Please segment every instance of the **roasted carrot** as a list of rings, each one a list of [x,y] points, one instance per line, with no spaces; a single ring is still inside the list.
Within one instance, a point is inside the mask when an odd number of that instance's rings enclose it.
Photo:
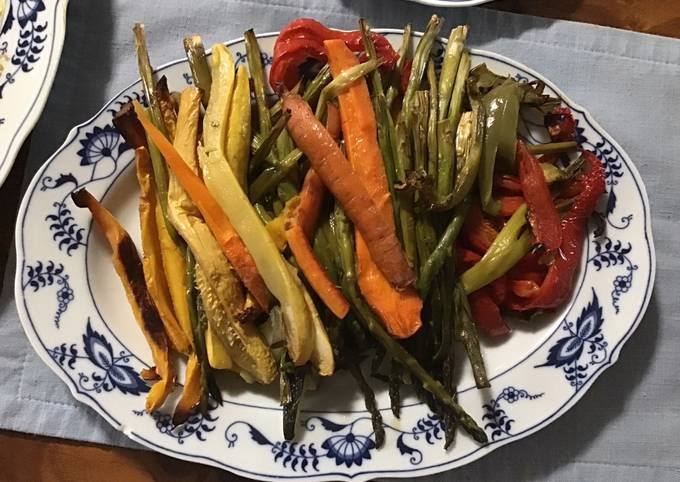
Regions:
[[[391,229],[395,229],[388,183],[381,151],[377,141],[377,125],[366,81],[362,78],[358,80],[339,95],[340,117],[347,156],[357,175],[357,182],[363,182],[372,200],[376,205],[383,219],[390,225]],[[360,291],[373,310],[376,312],[390,334],[398,338],[406,338],[414,334],[422,325],[420,317],[422,302],[414,288],[409,287],[400,292],[393,288],[378,268],[360,231],[356,229],[356,244],[358,268],[358,283]],[[345,70],[358,64],[358,60],[342,41],[325,41],[325,45],[332,74],[335,78]]]
[[[300,269],[313,289],[325,304],[338,318],[343,319],[349,311],[349,304],[342,293],[329,277],[324,268],[315,256],[310,240],[314,234],[316,227],[325,189],[321,180],[313,169],[309,169],[304,180],[299,203],[291,220],[286,225],[286,239]]]
[[[322,124],[317,120],[307,102],[297,94],[289,93],[283,96],[283,107],[292,113],[287,125],[288,131],[299,148],[306,155],[314,169],[342,207],[363,237],[376,264],[391,284],[399,288],[405,288],[414,282],[414,274],[405,257],[393,226],[387,221],[371,198],[365,186],[357,181],[358,175],[353,169],[334,140]]]
[[[300,202],[296,210],[295,217],[305,235],[309,240],[313,237],[326,190],[324,185],[321,179],[313,169],[309,169],[305,177],[300,194]]]
[[[176,376],[174,367],[170,359],[170,344],[158,311],[150,295],[145,282],[142,263],[134,243],[128,234],[109,211],[105,208],[84,188],[71,194],[72,199],[76,206],[89,209],[96,223],[103,232],[112,250],[112,259],[114,267],[122,283],[128,300],[136,320],[150,347],[155,367],[154,371],[160,379],[151,389],[146,399],[146,410],[151,413],[161,407],[168,396],[172,391]]]
[[[335,141],[339,139],[342,132],[341,129],[341,123],[340,114],[338,109],[333,103],[329,102],[327,105],[326,120],[326,128]]]
[[[311,244],[298,223],[292,223],[289,229],[286,230],[286,237],[290,248],[300,269],[313,289],[325,304],[338,318],[343,319],[347,314],[349,310],[349,305],[342,293],[331,280],[320,263],[315,256]]]
[[[139,105],[135,105],[135,111],[146,132],[162,153],[167,163],[202,214],[204,219],[220,245],[225,255],[234,268],[241,280],[263,310],[268,309],[270,297],[265,284],[257,269],[254,261],[240,237],[218,204],[209,192],[201,180],[187,165],[178,154],[176,150],[163,134],[152,125]]]

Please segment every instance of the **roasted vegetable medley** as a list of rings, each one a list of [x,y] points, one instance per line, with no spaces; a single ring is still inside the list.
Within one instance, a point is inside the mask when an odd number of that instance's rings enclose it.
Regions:
[[[507,337],[512,323],[530,322],[534,312],[556,309],[570,297],[589,219],[605,186],[600,160],[577,145],[575,120],[557,99],[545,94],[541,82],[525,82],[495,74],[483,64],[473,67],[465,45],[468,27],[455,27],[441,45],[443,18],[432,16],[422,37],[413,38],[408,25],[398,50],[361,20],[357,32],[334,31],[310,19],[295,19],[278,36],[268,77],[254,31],[245,32],[247,63],[237,67],[230,49],[218,43],[207,56],[199,36],[183,41],[194,83],[180,92],[171,91],[165,78],[154,78],[142,25],[135,25],[136,50],[146,103],[126,104],[114,118],[116,128],[135,151],[142,257],[122,225],[85,189],[72,194],[76,206],[88,208],[112,248],[114,267],[122,282],[135,317],[152,351],[154,367],[141,373],[152,386],[145,409],[174,411],[173,422],[181,425],[194,410],[205,410],[209,396],[219,403],[222,397],[214,377],[216,370],[232,370],[249,383],[280,383],[284,436],[293,439],[303,392],[341,369],[351,373],[372,417],[376,444],[381,446],[385,432],[369,378],[388,385],[393,415],[399,416],[402,387],[411,384],[444,423],[448,448],[459,426],[480,443],[486,443],[486,434],[456,401],[454,352],[459,342],[466,352],[478,388],[489,387],[479,337]],[[552,142],[529,145],[520,134],[520,118],[525,111],[541,117]],[[165,401],[176,385],[176,354],[187,359],[181,398],[173,410]]]

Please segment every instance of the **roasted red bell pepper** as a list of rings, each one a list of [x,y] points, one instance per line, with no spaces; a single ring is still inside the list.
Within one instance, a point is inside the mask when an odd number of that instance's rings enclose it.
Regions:
[[[498,234],[498,232],[489,220],[484,217],[479,203],[474,203],[470,208],[462,230],[462,238],[469,247],[474,249],[478,254],[484,254],[493,242]]]
[[[540,286],[538,282],[534,280],[526,279],[519,279],[517,280],[512,280],[509,282],[512,293],[516,296],[524,299],[531,298],[537,295],[540,290]]]
[[[346,44],[352,51],[364,54],[364,48],[360,31],[345,32],[330,29],[313,19],[300,18],[291,22],[282,30],[277,39],[274,48],[274,57],[269,77],[272,88],[279,93],[284,88],[291,90],[297,84],[300,79],[299,67],[309,59],[324,63],[327,59],[323,43],[325,40],[338,39],[344,40]],[[373,41],[382,67],[389,70],[393,69],[399,56],[385,37],[376,33],[372,33]]]
[[[478,328],[489,337],[496,337],[505,335],[509,333],[510,329],[503,319],[498,306],[489,293],[489,287],[485,287],[469,295],[469,300],[473,319],[474,319]]]
[[[494,281],[488,285],[489,293],[492,299],[498,306],[502,305],[506,297],[508,288],[508,281],[506,276],[504,275]]]
[[[456,248],[456,262],[461,271],[468,269],[481,260],[482,256],[476,252],[459,245]]]
[[[559,306],[569,298],[573,285],[573,279],[580,261],[588,219],[596,207],[599,198],[605,191],[605,179],[603,166],[600,161],[593,153],[585,151],[583,153],[588,170],[573,182],[579,182],[584,187],[575,199],[570,209],[563,218],[561,224],[562,240],[559,253],[549,267],[546,277],[535,296],[522,301],[512,300],[504,305],[515,311],[524,311],[540,309],[553,309]]]
[[[555,142],[571,141],[576,140],[576,122],[569,108],[563,107],[556,107],[552,112],[544,116],[544,124],[547,129],[552,141]]]
[[[509,217],[521,206],[525,203],[524,197],[520,196],[504,196],[497,198],[500,204],[500,208],[499,215],[503,217]]]
[[[521,184],[518,178],[514,176],[508,175],[500,175],[496,177],[495,175],[493,184],[495,188],[501,189],[505,191],[509,194],[521,194],[522,190]]]
[[[529,208],[529,221],[537,242],[545,247],[547,251],[553,251],[560,247],[561,239],[560,219],[542,169],[538,161],[528,150],[522,141],[518,139],[516,155],[518,160],[519,179],[522,186],[523,195]]]

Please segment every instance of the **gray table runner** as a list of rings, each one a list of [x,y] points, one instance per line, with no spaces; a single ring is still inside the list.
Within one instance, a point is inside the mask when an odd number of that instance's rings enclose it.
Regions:
[[[680,254],[673,226],[680,222],[680,202],[677,192],[680,180],[680,41],[570,22],[554,21],[475,8],[440,11],[449,26],[465,22],[471,26],[470,45],[507,55],[546,75],[576,102],[586,107],[630,155],[641,174],[650,197],[658,263],[656,288],[645,317],[618,360],[573,409],[541,432],[505,447],[476,462],[450,473],[423,479],[440,482],[451,478],[505,480],[676,480],[680,478],[680,300],[677,287],[680,280]],[[354,28],[360,15],[377,27],[400,27],[410,21],[421,31],[432,9],[398,0],[234,0],[72,1],[69,7],[66,44],[49,102],[34,132],[25,173],[25,184],[63,140],[71,127],[91,117],[106,101],[137,78],[131,27],[136,20],[147,24],[152,60],[157,65],[182,56],[181,38],[188,33],[202,33],[207,44],[236,37],[250,26],[261,32],[281,29],[291,19],[302,16],[313,17],[334,27]],[[0,298],[0,428],[137,448],[90,409],[72,399],[65,385],[35,355],[20,326],[13,298],[14,257],[12,253]]]

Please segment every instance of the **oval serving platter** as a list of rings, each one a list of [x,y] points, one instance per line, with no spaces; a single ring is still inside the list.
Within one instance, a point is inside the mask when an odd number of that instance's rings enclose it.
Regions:
[[[651,294],[656,269],[647,196],[638,172],[624,151],[589,115],[533,70],[494,53],[472,50],[473,65],[485,62],[493,70],[526,81],[539,79],[574,112],[582,145],[596,153],[606,168],[608,196],[604,196],[599,209],[608,223],[604,238],[588,237],[573,296],[563,308],[531,324],[513,323],[514,333],[502,343],[484,344],[483,350],[493,387],[477,391],[470,371],[461,371],[458,396],[461,404],[488,433],[489,443],[482,447],[460,432],[451,450],[443,450],[443,432],[437,418],[411,394],[404,395],[401,419],[393,418],[386,389],[378,384],[376,394],[387,432],[385,445],[377,450],[362,399],[344,373],[323,381],[322,389],[305,395],[295,444],[283,441],[277,387],[255,387],[227,374],[221,382],[225,404],[193,416],[185,426],[172,429],[169,415],[144,413],[144,396],[148,388],[136,373],[151,362],[150,351],[137,327],[111,263],[109,249],[99,231],[92,230],[90,214],[74,207],[68,194],[85,186],[114,213],[138,243],[139,234],[137,210],[138,192],[132,161],[134,155],[112,126],[112,116],[126,101],[142,98],[140,81],[123,90],[90,120],[72,129],[65,142],[34,177],[21,205],[16,228],[17,265],[15,297],[23,327],[38,355],[68,385],[74,397],[96,410],[103,418],[135,441],[170,456],[220,467],[247,477],[265,480],[367,480],[377,477],[412,477],[440,472],[469,463],[514,440],[518,440],[550,424],[578,401],[602,372],[618,359],[619,352],[642,318]],[[178,60],[160,67],[156,73],[167,76],[171,90],[179,90],[192,80],[185,60]],[[546,141],[542,127],[523,118],[522,133],[534,142]],[[270,64],[276,32],[259,36],[266,66]],[[243,39],[228,42],[239,64],[246,61]],[[395,45],[401,41],[401,30],[382,30]]]
[[[0,186],[8,175],[20,148],[38,120],[47,100],[58,66],[64,41],[68,0],[0,0],[0,74]]]

